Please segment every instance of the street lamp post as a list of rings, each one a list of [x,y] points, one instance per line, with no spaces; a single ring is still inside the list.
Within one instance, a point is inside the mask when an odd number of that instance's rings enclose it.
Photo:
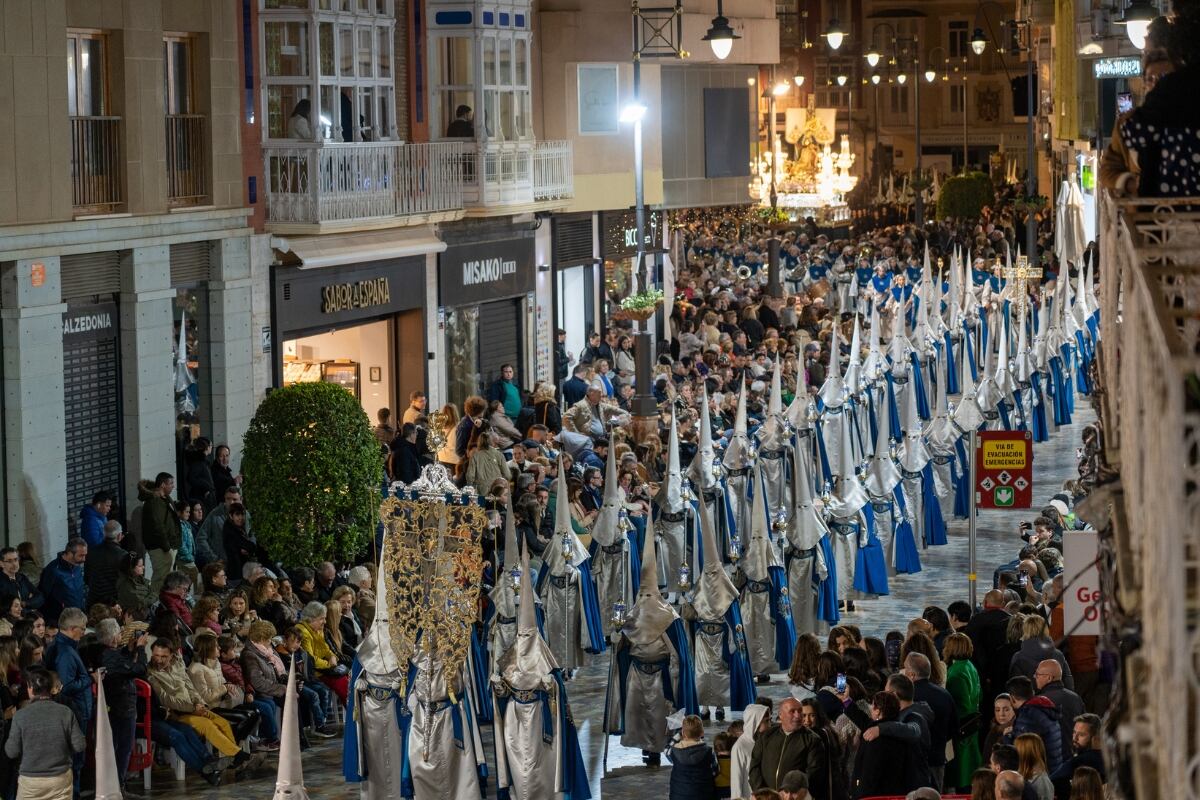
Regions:
[[[647,290],[654,286],[658,255],[648,262],[646,256],[646,211],[645,206],[642,122],[646,109],[640,97],[641,81],[640,67],[642,58],[680,58],[687,54],[682,47],[682,0],[676,0],[672,7],[642,8],[637,0],[632,0],[632,22],[633,102],[622,111],[621,120],[634,123],[636,252],[634,272],[642,289]],[[630,404],[635,418],[652,419],[657,416],[657,403],[652,391],[651,380],[654,345],[652,331],[654,316],[641,323],[640,328],[635,334],[635,361],[636,393]],[[728,36],[722,31],[718,41],[713,42],[714,54],[723,59],[718,47],[728,55],[728,47],[737,36],[730,31]],[[671,298],[665,298],[665,307],[670,308]]]

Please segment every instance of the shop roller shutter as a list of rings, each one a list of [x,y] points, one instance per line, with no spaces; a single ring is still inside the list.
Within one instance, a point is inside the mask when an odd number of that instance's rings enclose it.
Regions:
[[[122,461],[118,340],[114,338],[68,342],[64,346],[64,393],[66,478],[68,497],[68,508],[73,529],[77,524],[77,513],[97,491],[105,490],[113,493],[123,510]]]
[[[62,256],[60,260],[62,295],[63,300],[75,300],[88,298],[99,295],[109,295],[120,291],[120,251],[105,251],[101,252]]]
[[[479,345],[479,373],[483,382],[481,389],[485,390],[492,382],[500,377],[501,364],[510,363],[516,369],[515,382],[519,387],[525,385],[520,355],[520,319],[519,312],[521,305],[519,300],[502,300],[479,305],[478,337]]]
[[[210,263],[211,243],[206,241],[171,244],[170,253],[171,285],[176,287],[189,285],[208,281],[210,277]]]
[[[553,218],[553,242],[554,264],[558,269],[593,263],[593,230],[591,214],[581,218],[557,217]]]

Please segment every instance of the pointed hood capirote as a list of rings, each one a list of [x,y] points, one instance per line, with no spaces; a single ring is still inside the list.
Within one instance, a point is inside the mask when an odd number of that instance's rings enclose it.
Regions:
[[[304,784],[300,745],[299,705],[294,658],[290,658],[281,730],[276,783],[273,800],[308,800],[309,796]],[[378,624],[378,614],[380,610],[377,606],[377,616],[374,624]]]
[[[387,584],[389,556],[392,549],[398,546],[397,537],[392,535],[390,531],[385,531],[377,573],[375,592],[376,602],[376,610],[374,620],[357,650],[357,658],[364,673],[393,676],[399,681],[402,670],[407,672],[407,664],[402,664],[394,651],[390,632],[391,622],[391,615]]]
[[[647,645],[659,639],[678,618],[676,611],[664,600],[658,584],[656,538],[652,531],[648,530],[644,540],[641,565],[640,582],[638,594],[621,630],[630,641],[637,645]]]
[[[807,375],[803,355],[797,359],[795,374],[795,395],[786,412],[787,419],[794,430],[811,430],[812,426],[810,416],[815,414],[815,404],[808,390]]]
[[[835,477],[835,489],[829,504],[830,513],[835,517],[848,518],[858,513],[869,501],[867,494],[857,475],[857,465],[854,461],[851,444],[851,436],[848,414],[841,414],[838,418],[841,431],[840,435],[843,445],[840,449],[840,464]]]
[[[937,356],[937,373],[939,377],[937,383],[933,416],[924,431],[929,444],[943,451],[952,448],[959,435],[951,419],[947,393],[946,364],[946,355],[944,350],[939,350]]]
[[[679,438],[676,414],[672,413],[667,453],[667,474],[659,489],[655,499],[660,508],[670,514],[676,514],[684,510],[685,504],[683,497],[683,482],[679,451]]]
[[[112,734],[111,723],[107,712],[96,715],[95,748],[95,800],[122,800],[123,797]],[[95,681],[96,689],[96,703],[98,709],[107,709],[103,679]]]
[[[780,361],[777,357],[773,369],[766,417],[756,433],[761,448],[767,451],[776,451],[785,447],[788,443],[790,433],[788,424],[782,408],[781,367]]]
[[[845,383],[850,395],[857,395],[862,387],[861,333],[857,314],[853,317],[852,338],[848,364],[846,372]]]
[[[516,596],[516,589],[509,578],[514,569],[522,569],[511,496],[506,500],[505,527],[505,545],[503,557],[502,573],[496,577],[493,587],[489,593],[490,598],[500,616],[511,618],[517,615]]]
[[[771,541],[769,533],[770,522],[765,501],[766,490],[761,468],[751,470],[755,481],[752,505],[750,540],[746,547],[746,552],[741,565],[742,570],[749,579],[756,581],[764,581],[769,579],[768,569],[772,567],[782,567],[778,549]]]
[[[839,326],[835,323],[831,328],[831,333],[829,363],[826,379],[819,392],[819,396],[825,407],[831,409],[840,407],[843,402],[843,391],[845,386],[840,369],[840,345]]]
[[[878,308],[875,303],[871,303],[868,332],[868,352],[863,366],[862,373],[868,381],[873,381],[887,369],[886,359],[882,350],[881,339],[880,320]]]
[[[618,543],[625,534],[621,526],[622,504],[622,492],[617,478],[616,459],[614,453],[609,453],[605,466],[605,481],[602,505],[598,511],[591,530],[592,539],[603,548]]]
[[[915,392],[909,391],[904,393],[904,407],[901,411],[901,425],[905,434],[899,458],[900,466],[908,472],[920,472],[929,461],[930,457],[924,441],[923,432],[923,423],[918,414]]]
[[[568,566],[578,568],[588,560],[589,553],[574,531],[570,514],[568,491],[565,472],[560,458],[558,464],[558,476],[556,481],[555,504],[555,523],[554,538],[546,547],[543,557],[543,567],[550,570],[550,574],[560,576],[566,573]]]
[[[962,391],[959,401],[952,415],[952,419],[956,427],[964,434],[977,429],[983,423],[983,417],[977,402],[977,389],[973,379],[968,358],[964,357],[960,361],[960,367],[961,371],[960,384]],[[972,339],[968,337],[963,340],[966,347],[971,347]]]
[[[754,450],[747,434],[748,429],[746,403],[746,393],[750,390],[743,380],[738,396],[733,432],[727,445],[722,460],[723,466],[729,470],[738,470],[748,468],[754,461]]]
[[[716,472],[716,457],[711,434],[711,424],[709,404],[709,399],[706,386],[701,385],[701,395],[698,438],[698,449],[689,467],[689,475],[698,489],[702,492],[715,488],[719,482],[719,478]]]
[[[812,490],[812,477],[809,473],[808,460],[802,457],[796,457],[794,463],[792,484],[795,507],[787,525],[787,538],[793,548],[803,551],[811,550],[829,533],[822,511],[815,505]]]
[[[524,691],[549,688],[553,681],[551,673],[560,666],[538,628],[536,620],[536,600],[528,562],[528,552],[522,547],[518,619],[516,639],[511,647],[499,657],[496,671],[511,688]]]
[[[890,426],[890,411],[891,401],[885,396],[879,406],[874,454],[869,464],[865,483],[868,493],[875,498],[890,498],[893,491],[901,481],[902,477],[891,455]]]
[[[714,620],[721,619],[729,607],[738,597],[737,591],[721,563],[721,555],[717,546],[709,509],[703,497],[699,499],[697,516],[699,521],[704,565],[698,580],[691,602],[701,620]]]

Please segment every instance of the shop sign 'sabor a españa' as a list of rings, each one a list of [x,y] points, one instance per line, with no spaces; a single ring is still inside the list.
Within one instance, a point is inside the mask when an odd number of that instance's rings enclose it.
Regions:
[[[1033,458],[1031,433],[1019,431],[985,431],[978,434],[979,439],[976,454],[976,478],[975,489],[978,508],[1002,509],[1031,507],[1033,491]]]

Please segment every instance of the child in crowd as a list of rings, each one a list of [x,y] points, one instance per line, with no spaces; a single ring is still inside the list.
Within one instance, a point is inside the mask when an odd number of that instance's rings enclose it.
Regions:
[[[703,722],[697,715],[687,715],[683,720],[679,740],[667,751],[667,756],[672,765],[670,780],[669,800],[715,800],[717,796],[715,779],[720,771],[717,760],[712,749],[704,741]]]
[[[732,738],[728,732],[720,732],[714,738],[713,748],[716,756],[719,771],[715,779],[716,798],[731,798],[731,754],[732,744],[736,737]]]

